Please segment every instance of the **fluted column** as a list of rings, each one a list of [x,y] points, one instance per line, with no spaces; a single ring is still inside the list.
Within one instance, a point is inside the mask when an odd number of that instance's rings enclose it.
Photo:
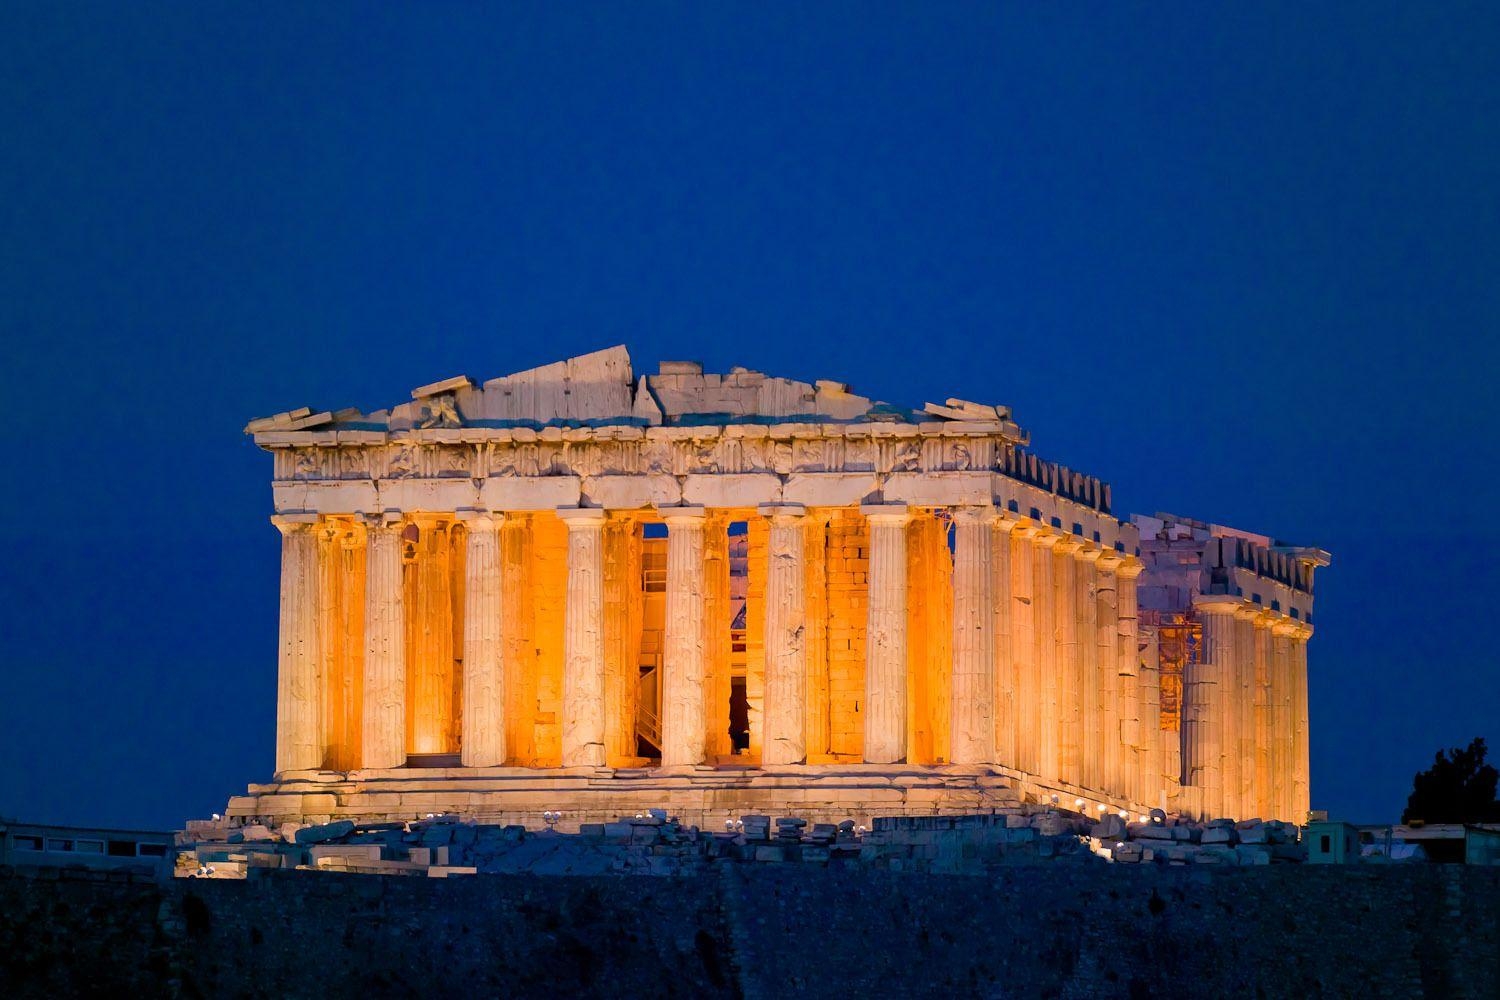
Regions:
[[[318,546],[315,515],[277,515],[271,519],[282,535],[276,750],[276,772],[321,768],[324,750],[320,650]]]
[[[1295,818],[1294,781],[1294,730],[1292,683],[1292,637],[1297,633],[1297,624],[1284,616],[1278,616],[1272,626],[1271,655],[1271,681],[1272,769],[1271,782],[1274,818],[1289,821]]]
[[[610,513],[604,528],[605,564],[605,660],[606,761],[609,766],[627,766],[638,762],[636,737],[639,700],[639,652],[641,636],[641,587],[642,527],[630,513]]]
[[[1262,610],[1253,621],[1254,721],[1255,758],[1254,769],[1254,809],[1257,817],[1272,818],[1276,812],[1273,788],[1273,746],[1271,675],[1272,668],[1271,655],[1273,613]]]
[[[606,515],[599,509],[570,508],[557,510],[568,531],[567,578],[564,629],[563,704],[561,762],[564,767],[601,766],[605,764],[605,637],[603,625],[604,582],[603,529]]]
[[[1056,781],[1062,777],[1060,761],[1059,648],[1058,624],[1060,613],[1055,567],[1058,561],[1053,551],[1061,540],[1061,535],[1043,531],[1035,537],[1033,556],[1033,606],[1035,614],[1035,675],[1037,679],[1036,727],[1038,739],[1037,775],[1045,780]]]
[[[1291,670],[1293,739],[1292,744],[1292,811],[1290,819],[1299,824],[1305,823],[1310,806],[1310,727],[1308,693],[1307,644],[1313,630],[1311,625],[1299,622],[1299,628],[1291,638]]]
[[[1126,752],[1122,734],[1122,687],[1118,659],[1118,583],[1116,572],[1121,559],[1114,551],[1104,551],[1096,564],[1095,608],[1096,672],[1098,691],[1100,750],[1100,787],[1113,795],[1126,795],[1126,784],[1124,780]]]
[[[1235,819],[1244,819],[1257,815],[1256,763],[1257,755],[1256,732],[1255,624],[1261,610],[1254,605],[1243,604],[1236,610],[1234,672],[1231,711],[1235,719],[1236,742],[1233,747],[1237,784],[1232,788],[1233,806],[1228,811]]]
[[[765,736],[762,753],[764,765],[801,763],[806,759],[806,669],[805,628],[804,509],[799,505],[762,506],[761,513],[770,519],[765,620]]]
[[[1012,594],[1011,533],[1017,525],[1017,520],[1008,518],[996,518],[991,534],[993,589],[992,609],[993,615],[994,710],[994,761],[1015,768],[1017,759],[1018,721],[1017,702],[1018,672],[1013,640],[1013,620],[1014,602]]]
[[[869,525],[869,567],[864,736],[864,760],[871,763],[895,763],[907,759],[907,613],[908,594],[906,537],[911,515],[906,505],[865,505],[860,508]]]
[[[1203,625],[1202,663],[1188,663],[1184,685],[1183,726],[1183,770],[1185,783],[1198,789],[1199,807],[1206,817],[1222,817],[1226,812],[1225,750],[1234,654],[1234,618],[1241,601],[1229,595],[1200,595],[1193,600]]]
[[[704,684],[707,660],[705,610],[706,585],[705,564],[705,513],[702,507],[662,508],[661,513],[668,527],[662,710],[662,767],[698,765],[705,760]]]
[[[1038,734],[1037,719],[1039,688],[1036,666],[1036,604],[1033,594],[1035,527],[1028,523],[1019,523],[1008,535],[1011,557],[1010,569],[1012,605],[1011,628],[1011,649],[1016,681],[1015,711],[1016,719],[1015,756],[1009,765],[1029,774],[1036,774],[1038,755]]]
[[[1097,627],[1097,564],[1102,552],[1097,548],[1085,545],[1075,551],[1075,595],[1074,608],[1077,631],[1078,664],[1077,668],[1079,735],[1079,780],[1086,788],[1103,789],[1103,770],[1102,707],[1100,693]]]
[[[498,766],[505,762],[507,746],[503,652],[502,579],[500,560],[500,532],[505,515],[478,511],[461,511],[456,515],[466,528],[463,640],[461,762],[466,767]]]
[[[1055,624],[1056,666],[1058,771],[1055,777],[1073,784],[1080,784],[1082,778],[1081,755],[1081,697],[1077,602],[1078,561],[1073,557],[1079,546],[1077,538],[1063,535],[1053,547]]]
[[[992,763],[995,758],[994,688],[995,684],[993,555],[992,536],[996,513],[993,507],[963,507],[952,512],[955,526],[953,644],[953,667],[951,685],[952,762],[956,764]]]
[[[397,511],[367,518],[365,642],[361,767],[372,769],[398,768],[405,763],[407,695],[402,537],[404,526]]]
[[[1124,793],[1133,801],[1154,806],[1160,803],[1162,784],[1159,675],[1156,663],[1144,663],[1139,648],[1139,621],[1137,580],[1145,568],[1139,559],[1126,557],[1115,570],[1117,617],[1117,656],[1122,750],[1127,754],[1123,771]]]

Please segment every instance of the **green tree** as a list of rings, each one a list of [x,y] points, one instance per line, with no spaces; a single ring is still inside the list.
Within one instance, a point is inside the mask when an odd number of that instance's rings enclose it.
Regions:
[[[1487,748],[1484,739],[1476,737],[1467,747],[1438,752],[1430,769],[1415,774],[1407,806],[1402,816],[1403,824],[1416,820],[1431,823],[1467,823],[1500,822],[1500,804],[1495,797],[1500,774],[1495,767],[1486,763]]]

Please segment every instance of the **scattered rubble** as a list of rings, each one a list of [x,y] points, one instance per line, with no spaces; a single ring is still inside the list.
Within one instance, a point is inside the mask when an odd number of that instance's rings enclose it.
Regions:
[[[245,878],[257,869],[289,868],[376,874],[440,877],[482,873],[688,875],[722,863],[861,866],[892,871],[979,873],[1003,866],[1064,861],[1080,863],[1258,865],[1306,860],[1295,825],[1263,820],[1192,822],[1156,813],[1137,823],[1115,813],[1097,819],[1060,809],[1023,806],[975,815],[876,818],[869,829],[853,822],[809,824],[803,817],[752,815],[726,819],[723,831],[682,825],[659,808],[607,823],[584,823],[576,834],[476,823],[448,813],[413,822],[286,824],[277,830],[258,824],[235,826],[233,820],[190,823],[178,839],[177,875],[191,877]]]

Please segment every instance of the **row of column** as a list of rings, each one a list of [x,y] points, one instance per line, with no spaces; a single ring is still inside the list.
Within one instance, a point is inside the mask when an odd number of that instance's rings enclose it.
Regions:
[[[1163,786],[1155,706],[1160,702],[1156,673],[1139,655],[1136,581],[1143,568],[1138,560],[1031,522],[1000,521],[1004,544],[997,545],[996,584],[1005,613],[996,614],[1002,689],[998,701],[1013,708],[997,728],[999,757],[1042,781],[1092,791],[1102,796],[1145,804],[1159,800]]]
[[[1208,816],[1272,816],[1302,822],[1310,806],[1306,647],[1313,628],[1304,622],[1227,595],[1201,595],[1193,602],[1204,627],[1201,662],[1189,664],[1184,682],[1182,721],[1182,783],[1190,793],[1189,808]]]
[[[954,509],[952,651],[949,760],[957,764],[1003,763],[1022,771],[1141,802],[1157,797],[1162,779],[1139,720],[1146,700],[1136,648],[1135,580],[1140,562],[984,507]],[[861,506],[869,537],[863,757],[870,763],[899,763],[908,757],[908,603],[925,595],[909,593],[907,540],[912,511],[895,504]],[[808,619],[802,506],[760,507],[770,526],[765,584],[763,765],[795,764],[807,759]],[[704,691],[711,657],[705,610],[705,511],[700,508],[661,508],[668,533],[662,724],[662,766],[692,766],[706,760]],[[605,764],[605,511],[597,509],[559,509],[568,533],[561,760],[565,767]],[[456,515],[467,524],[461,758],[465,766],[501,765],[506,755],[503,666],[504,612],[499,531],[505,515],[470,510]],[[406,693],[400,515],[368,518],[364,678],[360,763],[365,768],[392,768],[404,764]],[[276,517],[283,534],[280,682],[277,771],[321,767],[314,516]]]

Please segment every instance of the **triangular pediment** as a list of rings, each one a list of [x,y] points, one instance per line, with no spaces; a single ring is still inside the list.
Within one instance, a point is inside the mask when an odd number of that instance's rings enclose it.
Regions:
[[[952,399],[913,410],[854,394],[847,384],[832,380],[796,381],[737,366],[724,374],[705,373],[697,362],[663,361],[655,374],[636,376],[627,347],[616,346],[478,383],[464,375],[428,383],[412,391],[412,399],[385,410],[316,411],[306,407],[250,422],[248,433],[335,429],[399,431],[430,428],[579,427],[616,425],[677,426],[741,424],[960,421],[995,425],[996,432],[1019,434],[1006,408]]]

